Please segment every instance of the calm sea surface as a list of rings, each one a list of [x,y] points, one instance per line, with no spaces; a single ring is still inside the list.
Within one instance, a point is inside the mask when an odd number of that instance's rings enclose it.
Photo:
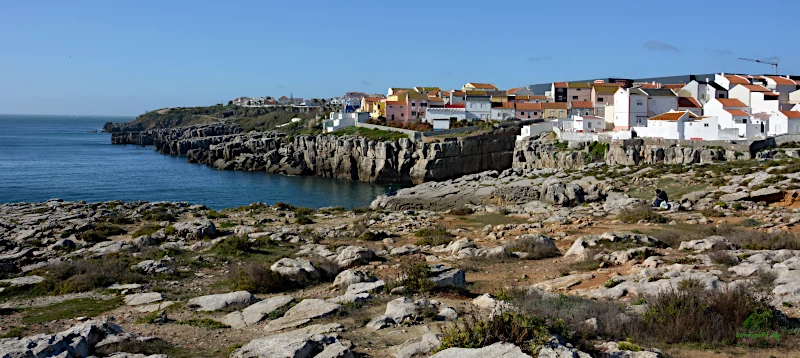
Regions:
[[[204,204],[215,209],[247,205],[253,202],[265,202],[271,204],[279,201],[309,207],[343,206],[349,208],[368,205],[376,196],[386,191],[385,186],[320,177],[296,177],[260,172],[221,171],[199,164],[188,164],[186,158],[159,154],[151,147],[141,148],[131,145],[110,145],[110,134],[99,132],[104,123],[126,121],[133,118],[110,117],[38,116],[0,115],[0,203],[42,201],[53,198],[75,201],[143,200],[148,201],[187,201],[194,204]]]

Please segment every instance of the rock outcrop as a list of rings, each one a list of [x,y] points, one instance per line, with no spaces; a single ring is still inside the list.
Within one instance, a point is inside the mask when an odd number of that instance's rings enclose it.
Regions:
[[[464,138],[450,138],[440,142],[423,143],[405,139],[394,141],[374,141],[358,137],[325,135],[296,137],[290,142],[281,132],[258,132],[242,133],[241,127],[216,123],[188,127],[131,132],[114,132],[111,139],[113,144],[154,145],[159,153],[187,156],[189,162],[200,163],[226,170],[264,171],[274,173],[297,175],[311,175],[372,182],[390,182],[421,183],[427,181],[448,179],[492,169],[501,170],[510,168],[517,127],[499,129],[487,134]]]

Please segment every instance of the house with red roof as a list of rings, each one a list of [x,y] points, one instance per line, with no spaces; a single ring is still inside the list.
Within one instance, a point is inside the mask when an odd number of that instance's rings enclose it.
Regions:
[[[703,114],[703,107],[698,100],[692,97],[678,97],[677,101],[678,111],[689,111],[699,116]]]
[[[772,113],[777,112],[780,110],[778,94],[761,85],[743,84],[738,84],[729,90],[729,98],[734,98],[738,99],[746,105],[750,107],[752,113]]]
[[[790,133],[800,133],[800,111],[787,110],[783,110],[770,117],[769,122],[769,128],[768,135],[776,135]]]
[[[637,127],[630,129],[635,132],[637,137],[645,137],[669,139],[684,140],[722,140],[737,139],[736,129],[721,129],[718,124],[718,119],[715,117],[698,116],[689,111],[670,111],[647,119],[647,125],[644,127]]]
[[[736,128],[739,136],[744,137],[754,137],[763,134],[767,130],[760,120],[755,120],[752,115],[748,106],[737,98],[716,98],[711,100],[703,107],[703,115],[717,118],[719,126],[724,129],[727,128]]]

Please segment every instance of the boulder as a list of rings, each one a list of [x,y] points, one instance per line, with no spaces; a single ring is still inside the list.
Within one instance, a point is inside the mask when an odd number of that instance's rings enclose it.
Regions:
[[[530,356],[522,352],[520,348],[512,344],[500,342],[481,348],[448,348],[433,355],[429,358],[483,358],[487,357],[500,358],[530,358]]]
[[[356,246],[348,246],[338,253],[335,260],[342,268],[349,268],[354,266],[366,264],[375,259],[376,257],[375,253],[371,250],[367,248]]]
[[[179,222],[172,225],[175,229],[178,236],[189,240],[200,240],[206,237],[213,238],[217,232],[215,225],[209,220],[202,219],[188,222]]]
[[[373,318],[371,321],[366,324],[366,327],[374,330],[378,330],[394,326],[396,323],[390,316],[386,315],[382,315]]]
[[[316,318],[327,316],[341,309],[341,305],[321,299],[305,299],[290,309],[280,318],[270,321],[265,327],[266,332],[273,332],[305,324]]]
[[[272,312],[281,310],[295,300],[292,296],[282,295],[281,296],[271,297],[255,303],[247,307],[241,311],[235,311],[226,316],[221,322],[228,325],[232,328],[237,329],[254,325],[261,321]]]
[[[187,306],[191,309],[198,311],[214,311],[233,306],[243,306],[251,304],[258,300],[253,295],[246,291],[237,291],[224,294],[219,294],[209,295],[192,298],[187,302]]]
[[[722,249],[727,250],[735,248],[735,245],[731,243],[728,239],[720,236],[711,236],[704,239],[698,240],[685,241],[680,243],[679,250],[686,250],[693,251],[698,253],[710,250],[713,248],[718,249]]]
[[[426,333],[421,338],[407,341],[400,345],[392,348],[393,356],[397,358],[410,358],[424,355],[429,353],[440,346],[441,346],[441,341],[434,333]]]
[[[295,281],[311,281],[319,279],[320,274],[309,260],[300,258],[293,259],[287,258],[282,258],[273,264],[270,268],[272,271],[280,273],[283,276]]]
[[[328,346],[336,345],[337,355],[331,350],[321,357],[352,357],[352,353],[347,350],[342,351],[339,346],[342,346],[336,337],[336,333],[342,330],[342,326],[338,324],[328,324],[326,325],[313,325],[292,331],[256,339],[251,341],[235,351],[229,356],[233,358],[307,358],[318,357],[324,352]]]
[[[157,302],[163,300],[162,294],[157,292],[149,292],[147,293],[138,293],[134,294],[126,295],[124,299],[126,305],[131,306],[143,305],[152,303]]]
[[[464,272],[458,269],[452,268],[442,264],[439,264],[431,266],[431,271],[432,277],[429,279],[439,287],[447,287],[449,286],[459,288],[466,288],[466,280]]]
[[[53,334],[41,334],[20,338],[0,339],[0,354],[4,357],[34,358],[39,357],[89,357],[96,347],[113,342],[119,342],[135,340],[139,340],[141,344],[147,344],[130,333],[126,332],[120,327],[111,323],[95,320],[90,320],[76,325],[64,331]]]
[[[333,286],[345,287],[349,286],[353,284],[364,282],[372,282],[378,280],[375,277],[363,272],[350,269],[348,269],[339,273],[334,280]]]

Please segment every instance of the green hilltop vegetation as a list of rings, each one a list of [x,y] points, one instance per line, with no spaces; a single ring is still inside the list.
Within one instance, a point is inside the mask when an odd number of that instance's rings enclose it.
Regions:
[[[218,104],[213,106],[193,107],[181,107],[161,109],[148,112],[137,117],[134,121],[127,123],[128,126],[137,126],[144,130],[151,129],[170,128],[223,121],[242,125],[246,131],[255,130],[259,131],[276,129],[278,125],[290,122],[292,118],[302,118],[303,122],[286,127],[302,127],[307,128],[316,126],[313,120],[319,112],[315,111],[308,113],[297,113],[285,110],[281,107],[261,108],[252,108]],[[329,110],[323,109],[324,113]]]

